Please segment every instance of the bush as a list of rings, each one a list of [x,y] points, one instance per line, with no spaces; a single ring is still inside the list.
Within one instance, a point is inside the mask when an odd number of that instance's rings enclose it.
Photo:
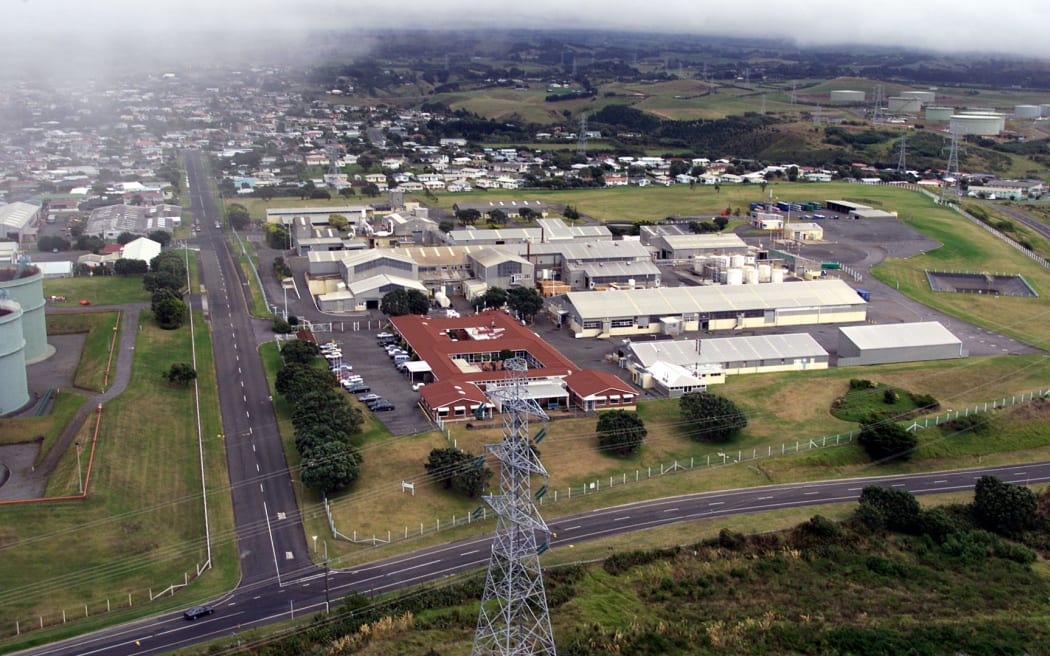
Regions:
[[[881,463],[893,461],[904,461],[910,459],[917,444],[917,437],[897,423],[886,421],[879,423],[867,424],[863,426],[858,437],[858,442],[865,450],[871,459],[877,463]]]
[[[919,528],[920,505],[914,496],[909,492],[903,490],[887,489],[875,485],[863,488],[859,501],[861,507],[870,506],[878,511],[879,515],[868,513],[868,518],[873,518],[880,516],[888,529],[895,531],[907,533],[917,533]]]
[[[900,398],[898,391],[893,388],[888,388],[884,390],[883,397],[883,403],[890,405],[896,404]]]
[[[272,329],[274,333],[281,334],[288,334],[292,332],[292,327],[288,321],[283,318],[278,316],[279,317],[274,317],[272,324]]]
[[[739,407],[729,399],[707,392],[690,392],[680,397],[679,404],[683,416],[689,423],[688,430],[694,439],[710,442],[727,442],[747,425],[747,418]]]
[[[1014,536],[1033,525],[1036,518],[1037,499],[1035,493],[1025,487],[1006,483],[993,476],[982,476],[976,484],[973,506],[974,517],[980,526],[1001,535]]]
[[[604,452],[613,452],[621,456],[631,454],[639,448],[647,434],[644,422],[636,413],[623,410],[613,410],[604,412],[600,415],[596,425],[599,447]]]
[[[853,390],[873,389],[878,386],[873,382],[869,380],[865,379],[851,379],[849,382],[849,387]]]

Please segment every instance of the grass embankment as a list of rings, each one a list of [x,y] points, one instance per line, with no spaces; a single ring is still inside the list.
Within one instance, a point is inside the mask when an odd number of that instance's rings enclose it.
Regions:
[[[137,336],[132,378],[126,392],[105,406],[88,496],[85,501],[28,505],[0,508],[0,550],[4,562],[5,582],[0,594],[0,635],[7,637],[0,645],[11,649],[53,640],[61,636],[206,599],[232,587],[238,576],[231,506],[220,420],[210,341],[206,323],[196,314],[197,357],[214,569],[186,589],[149,604],[148,590],[156,593],[177,582],[206,560],[197,431],[193,387],[172,387],[161,377],[174,361],[191,362],[189,330],[161,331],[143,315]],[[11,639],[16,619],[26,628],[44,619],[45,625],[61,624],[61,611],[66,608],[70,618],[82,617],[87,603],[91,618]],[[69,490],[70,481],[75,482],[75,452],[70,448],[55,473],[49,491]],[[114,612],[105,613],[108,599]],[[134,607],[126,610],[129,594]]]
[[[259,279],[253,270],[253,266],[257,269],[260,265],[251,243],[239,235],[232,234],[229,238],[232,249],[242,275],[247,282],[249,296],[246,300],[250,314],[257,318],[271,319],[273,314],[266,305],[259,284]],[[259,276],[263,275],[263,271],[259,271]]]
[[[56,393],[49,413],[39,417],[9,418],[0,419],[0,444],[9,444],[36,441],[40,442],[40,448],[35,463],[39,465],[79,407],[84,401],[84,397],[74,392],[64,391]],[[0,528],[0,543],[1,545],[3,532]]]
[[[120,327],[119,322],[120,312],[88,312],[72,314],[48,314],[46,319],[48,335],[86,333],[74,381],[76,387],[102,393],[110,375],[112,376],[111,368],[116,362],[116,353],[111,363],[110,350],[119,344]]]
[[[74,306],[87,299],[92,305],[114,305],[136,303],[148,303],[151,295],[143,288],[142,275],[114,276],[97,276],[44,279],[44,296],[61,296],[66,298],[65,302],[51,303],[57,306]]]

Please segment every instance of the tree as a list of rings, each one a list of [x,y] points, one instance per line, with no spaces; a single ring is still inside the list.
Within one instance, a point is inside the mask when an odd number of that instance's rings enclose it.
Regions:
[[[184,282],[184,277],[169,271],[146,273],[143,277],[143,285],[146,291],[152,293],[160,289],[169,289],[179,291],[183,288]]]
[[[355,196],[355,192],[353,188],[349,186],[345,186],[340,189],[338,193],[345,199],[348,199]]]
[[[191,364],[179,362],[181,363],[173,363],[169,369],[164,375],[170,383],[182,385],[186,385],[197,378],[197,373]]]
[[[105,242],[100,237],[83,234],[77,238],[75,245],[76,250],[85,250],[96,254],[104,248]]]
[[[272,322],[272,329],[274,333],[281,334],[288,334],[292,332],[292,327],[289,321],[284,318],[279,316],[275,316]]]
[[[331,372],[301,364],[287,364],[277,371],[275,382],[275,388],[277,392],[292,402],[313,390],[332,388],[337,384],[336,378]]]
[[[508,292],[504,289],[499,287],[490,287],[487,291],[475,299],[475,304],[479,304],[483,307],[488,308],[501,308],[506,304],[509,298]]]
[[[165,298],[154,304],[152,308],[155,320],[162,329],[169,330],[176,329],[180,327],[187,314],[187,307],[183,301],[173,298]]]
[[[419,290],[400,288],[387,293],[381,300],[380,309],[383,313],[389,316],[400,316],[408,314],[426,314],[429,310],[429,300],[425,294]]]
[[[492,475],[492,470],[485,466],[482,458],[456,448],[432,449],[424,466],[429,476],[437,482],[441,483],[444,489],[455,489],[472,498],[479,496],[484,490],[485,485]]]
[[[1036,518],[1037,498],[1034,492],[1026,487],[1010,484],[992,476],[982,476],[976,484],[974,501],[972,507],[974,517],[983,528],[1010,537],[1016,537],[1023,531],[1032,526]]]
[[[878,462],[903,461],[910,459],[917,442],[917,437],[899,424],[889,421],[867,424],[862,427],[858,437],[858,442],[865,450],[873,461]]]
[[[346,444],[339,442],[326,442],[319,445],[303,458],[300,467],[300,481],[306,486],[327,494],[342,488],[355,481],[360,473],[360,458],[356,451]]]
[[[340,214],[330,214],[328,220],[329,226],[340,231],[345,231],[349,224],[348,218]]]
[[[37,245],[38,250],[42,252],[61,251],[69,250],[71,245],[69,241],[61,237],[48,235],[39,238]]]
[[[598,437],[599,446],[602,451],[611,451],[622,456],[629,455],[639,448],[647,434],[644,422],[635,412],[629,412],[625,410],[614,410],[601,413],[596,426]]]
[[[570,205],[566,205],[563,211],[562,216],[567,219],[571,222],[579,219],[580,217],[578,210],[574,206]]]
[[[118,275],[143,274],[147,273],[149,269],[148,265],[144,260],[120,258],[114,262],[114,272]]]
[[[729,218],[720,216],[712,219],[719,232],[725,229],[729,222]]]
[[[118,245],[125,245],[130,242],[134,240],[138,237],[136,234],[126,231],[119,233],[117,240]]]
[[[497,225],[503,225],[507,223],[508,218],[506,213],[501,210],[497,208],[489,211],[488,215],[491,222]]]
[[[689,392],[682,396],[679,401],[681,413],[690,425],[688,429],[694,439],[707,442],[727,442],[748,424],[747,417],[730,399],[707,392]]]
[[[374,183],[367,183],[362,189],[362,193],[366,196],[370,198],[375,198],[380,194],[380,190],[378,186]]]
[[[331,386],[308,391],[294,399],[291,416],[293,424],[298,428],[305,428],[318,425],[324,425],[330,428],[344,439],[360,430],[363,420],[360,410],[349,403],[346,396]]]
[[[247,208],[241,204],[235,203],[227,207],[226,217],[228,222],[234,229],[241,230],[249,226],[251,221],[250,214]]]
[[[331,195],[329,191],[325,189],[316,188],[311,191],[309,197],[315,200],[331,200]]]
[[[463,226],[474,226],[482,216],[479,210],[471,208],[466,208],[456,212],[456,217]]]
[[[859,501],[861,507],[867,506],[868,510],[860,511],[860,516],[869,518],[865,521],[871,529],[877,527],[870,524],[875,521],[891,530],[908,533],[914,533],[919,530],[920,506],[914,495],[905,490],[888,489],[873,485],[863,488]]]
[[[288,230],[285,226],[278,224],[273,224],[269,223],[265,225],[266,240],[270,248],[281,250],[290,248],[290,234]]]
[[[184,278],[186,274],[186,266],[183,254],[173,251],[165,251],[154,257],[150,262],[150,270],[154,272],[170,272],[174,273],[180,277]]]
[[[534,288],[524,287],[513,287],[507,291],[508,296],[507,303],[512,310],[516,311],[521,319],[531,322],[533,318],[543,307],[544,302],[542,297]]]
[[[441,232],[446,234],[452,231],[455,227],[455,224],[451,221],[445,220],[440,222],[438,227]]]
[[[308,340],[295,339],[283,342],[280,351],[281,356],[285,363],[290,363],[309,364],[312,360],[320,355],[320,349],[316,343]]]
[[[156,230],[148,232],[147,237],[151,240],[160,244],[162,248],[166,248],[170,244],[172,237],[170,233],[164,230]]]

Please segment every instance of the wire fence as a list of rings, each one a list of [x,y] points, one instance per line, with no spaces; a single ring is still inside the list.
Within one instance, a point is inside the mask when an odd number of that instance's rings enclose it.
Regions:
[[[541,506],[599,493],[603,491],[684,471],[756,462],[771,458],[799,455],[808,452],[853,444],[859,434],[860,430],[745,449],[725,449],[710,453],[651,465],[614,475],[591,479],[561,488],[543,488],[542,492],[537,491],[537,505]],[[337,530],[328,499],[324,499],[324,507],[329,526],[335,538],[354,543],[376,546],[394,541],[420,537],[489,519],[486,506],[482,505],[472,513],[456,514],[411,526],[405,526],[367,535],[351,529],[349,534]],[[1050,387],[980,403],[960,409],[949,408],[935,416],[916,419],[905,428],[912,432],[943,424],[966,417],[1050,397]],[[444,421],[438,426],[451,445],[456,446],[456,440]]]

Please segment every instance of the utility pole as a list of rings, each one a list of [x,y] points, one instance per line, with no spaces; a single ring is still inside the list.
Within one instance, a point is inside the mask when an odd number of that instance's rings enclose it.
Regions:
[[[84,491],[83,480],[81,466],[81,455],[80,444],[79,440],[75,440],[75,445],[77,457],[78,485],[79,494],[83,495]]]

